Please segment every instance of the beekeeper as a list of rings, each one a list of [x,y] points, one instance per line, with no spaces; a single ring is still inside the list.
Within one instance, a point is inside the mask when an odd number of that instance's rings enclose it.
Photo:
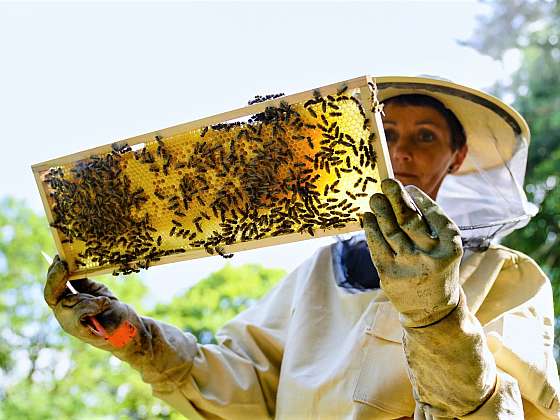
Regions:
[[[49,270],[45,298],[65,332],[109,352],[137,369],[156,395],[189,418],[240,419],[263,418],[293,419],[340,418],[396,419],[400,418],[529,419],[560,418],[558,373],[553,355],[554,321],[551,284],[532,258],[495,243],[500,237],[525,224],[534,212],[522,190],[529,137],[528,126],[519,114],[496,98],[463,86],[430,78],[389,77],[377,79],[380,100],[384,101],[384,127],[396,179],[382,182],[382,193],[370,197],[371,212],[364,215],[364,232],[322,248],[279,283],[265,298],[226,324],[217,335],[218,345],[198,345],[194,336],[174,327],[139,315],[129,306],[117,300],[105,286],[86,279],[72,282],[80,293],[72,296],[66,287],[66,265],[57,257]],[[138,332],[119,349],[92,333],[83,321],[96,314],[109,332],[129,322]]]

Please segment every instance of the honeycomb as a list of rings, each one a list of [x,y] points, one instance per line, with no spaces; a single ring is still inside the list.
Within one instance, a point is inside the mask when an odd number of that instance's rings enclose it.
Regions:
[[[292,103],[281,101],[243,119],[231,120],[166,136],[157,135],[142,144],[115,143],[96,154],[68,163],[43,168],[39,175],[48,203],[51,225],[57,232],[63,254],[75,275],[112,269],[114,274],[126,274],[164,262],[170,256],[180,256],[184,259],[192,258],[193,250],[229,258],[233,255],[226,250],[241,242],[254,242],[250,247],[259,247],[259,240],[296,233],[306,240],[318,231],[337,233],[350,224],[361,223],[361,214],[368,209],[369,196],[380,190],[375,142],[379,141],[365,110],[372,108],[358,99],[359,90],[342,86],[335,94],[322,96],[319,90],[309,99]]]

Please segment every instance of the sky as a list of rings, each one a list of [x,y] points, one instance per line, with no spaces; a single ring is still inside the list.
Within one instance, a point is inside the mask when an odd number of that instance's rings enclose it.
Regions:
[[[4,152],[0,156],[0,198],[10,196],[22,199],[40,214],[44,212],[31,169],[32,164],[244,106],[254,95],[282,92],[289,94],[364,75],[436,75],[483,90],[506,77],[511,69],[458,43],[473,35],[477,15],[487,13],[487,7],[476,1],[446,1],[334,2],[146,2],[94,3],[78,2],[0,3],[0,139]],[[217,256],[152,268],[140,274],[151,288],[153,299],[165,301],[228,262],[234,265],[257,263],[290,271],[314,253],[317,248],[332,242],[334,238],[323,238],[239,253],[227,262]]]

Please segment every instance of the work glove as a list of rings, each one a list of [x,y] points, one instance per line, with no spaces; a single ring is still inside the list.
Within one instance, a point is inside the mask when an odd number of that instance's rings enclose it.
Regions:
[[[64,331],[77,338],[96,347],[110,352],[118,358],[126,362],[139,371],[144,381],[152,385],[154,393],[160,395],[169,394],[188,377],[197,348],[195,337],[174,327],[147,317],[140,317],[133,308],[119,301],[106,286],[88,279],[73,280],[72,284],[78,293],[74,294],[67,285],[68,274],[66,263],[56,256],[48,272],[48,276],[44,291],[44,297]]]
[[[498,381],[497,368],[492,354],[487,346],[484,331],[478,320],[469,310],[459,282],[459,267],[462,254],[462,248],[459,230],[436,203],[416,187],[409,186],[405,189],[399,181],[388,179],[381,183],[383,194],[376,194],[369,199],[372,212],[364,214],[364,228],[373,261],[379,273],[381,286],[400,314],[400,320],[404,327],[403,348],[407,361],[409,375],[417,405],[414,418],[461,418],[470,414],[469,418],[521,418],[523,410],[520,396],[513,379],[502,378]]]
[[[132,308],[118,300],[106,286],[86,278],[72,281],[72,285],[78,293],[74,293],[67,287],[68,273],[66,263],[57,255],[48,271],[47,281],[44,290],[44,297],[64,331],[73,336],[87,343],[104,350],[112,351],[125,347],[137,334],[138,317]]]
[[[442,319],[457,307],[460,295],[459,274],[459,266],[462,254],[462,248],[459,230],[436,203],[418,188],[410,186],[405,189],[399,181],[387,178],[381,184],[383,194],[379,193],[373,195],[370,200],[370,206],[373,213],[365,212],[364,217],[364,229],[374,264],[379,274],[381,287],[400,314],[400,319],[403,326],[413,328],[426,326],[437,322]]]

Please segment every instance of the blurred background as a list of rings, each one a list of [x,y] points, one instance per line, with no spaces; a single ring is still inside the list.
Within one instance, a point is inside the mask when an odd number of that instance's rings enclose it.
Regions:
[[[527,120],[533,132],[525,187],[529,198],[541,209],[528,226],[505,239],[506,245],[532,255],[551,279],[555,291],[556,315],[560,314],[560,223],[560,193],[556,186],[560,172],[560,6],[557,1],[511,0],[486,1],[450,1],[332,2],[121,2],[0,3],[0,140],[2,147],[0,171],[0,419],[172,419],[181,417],[151,396],[150,390],[127,365],[62,333],[43,300],[42,291],[48,265],[40,253],[56,254],[30,165],[132,136],[244,106],[254,96],[282,92],[289,94],[363,75],[435,75],[490,92],[514,106]],[[151,269],[136,276],[97,278],[140,312],[194,333],[202,343],[211,342],[218,327],[257,300],[287,273],[333,239],[326,238],[238,253],[228,262],[216,256]]]

